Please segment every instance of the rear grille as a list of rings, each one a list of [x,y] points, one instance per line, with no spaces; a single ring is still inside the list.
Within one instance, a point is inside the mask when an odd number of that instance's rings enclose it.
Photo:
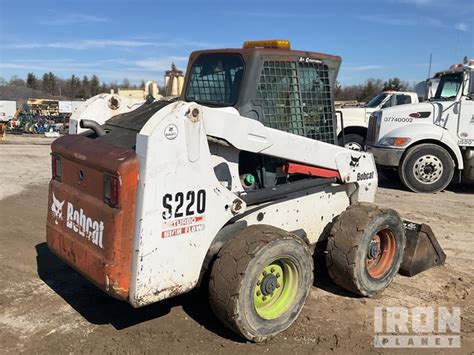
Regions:
[[[366,141],[367,145],[373,145],[377,140],[378,139],[379,127],[377,123],[377,118],[375,115],[371,115],[369,119],[368,129]]]

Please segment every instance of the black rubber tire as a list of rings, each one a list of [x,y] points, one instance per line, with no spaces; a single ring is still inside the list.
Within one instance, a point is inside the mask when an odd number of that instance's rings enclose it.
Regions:
[[[225,244],[218,254],[217,258],[212,267],[209,286],[210,305],[215,315],[224,325],[250,341],[259,342],[269,339],[288,328],[298,318],[313,283],[313,260],[308,246],[301,238],[277,228],[265,225],[255,225],[248,228]],[[280,258],[288,258],[297,268],[299,276],[298,287],[296,297],[287,311],[277,318],[268,320],[259,316],[254,306],[253,295],[256,279],[266,265]]]
[[[444,190],[450,183],[453,177],[455,169],[454,161],[448,151],[439,145],[427,143],[415,146],[409,149],[400,163],[399,170],[399,175],[403,185],[413,192],[430,193],[438,192]],[[431,155],[439,159],[443,166],[443,170],[440,179],[430,184],[426,184],[418,181],[413,172],[413,168],[419,158],[425,155]]]
[[[362,296],[371,297],[380,293],[390,284],[397,273],[403,259],[406,240],[403,223],[398,213],[391,209],[382,209],[373,204],[365,203],[360,203],[351,206],[338,216],[330,232],[327,249],[326,261],[329,273],[334,282],[345,289]],[[383,229],[388,229],[394,234],[395,242],[394,256],[388,270],[379,278],[372,278],[367,271],[366,258],[369,246],[373,236]]]
[[[344,135],[344,146],[345,146],[349,143],[354,143],[360,146],[361,147],[361,151],[365,151],[365,137],[362,136],[358,134],[352,133]],[[341,135],[340,140],[341,146],[342,144],[342,137]]]

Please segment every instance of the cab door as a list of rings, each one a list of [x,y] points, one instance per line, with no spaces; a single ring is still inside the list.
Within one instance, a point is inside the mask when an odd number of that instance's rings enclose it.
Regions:
[[[458,146],[474,146],[474,100],[473,100],[466,96],[464,96],[460,102],[459,124],[458,127]]]
[[[460,99],[458,133],[458,146],[474,146],[474,72],[465,72],[464,77],[463,94]]]

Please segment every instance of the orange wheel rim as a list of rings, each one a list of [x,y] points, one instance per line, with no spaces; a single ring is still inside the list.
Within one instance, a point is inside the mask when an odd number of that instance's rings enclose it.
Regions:
[[[379,279],[386,275],[393,263],[395,255],[396,249],[395,234],[389,229],[382,229],[374,235],[369,243],[366,256],[366,268],[370,277],[374,279]]]

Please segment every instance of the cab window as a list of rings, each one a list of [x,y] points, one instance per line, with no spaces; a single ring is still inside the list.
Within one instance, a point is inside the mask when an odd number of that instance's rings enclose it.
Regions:
[[[436,93],[433,100],[450,100],[455,99],[459,90],[462,85],[463,77],[463,72],[458,72],[456,73],[448,74],[441,76],[439,84]]]
[[[411,102],[411,96],[407,95],[396,95],[396,103],[394,104],[399,105],[410,104]]]
[[[244,71],[244,64],[241,56],[237,54],[201,54],[193,64],[189,75],[189,79],[185,94],[185,100],[189,102],[194,101],[200,103],[219,106],[232,106],[236,104],[238,100]]]
[[[382,106],[381,108],[384,109],[392,106],[392,99],[388,99]]]

